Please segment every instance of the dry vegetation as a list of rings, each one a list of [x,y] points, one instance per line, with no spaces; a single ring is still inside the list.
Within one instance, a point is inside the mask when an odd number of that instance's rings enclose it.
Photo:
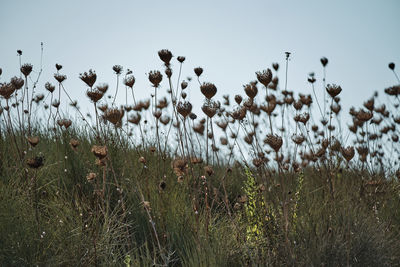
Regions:
[[[172,66],[173,54],[165,49],[157,52],[166,69],[150,71],[148,75],[151,98],[139,100],[135,98],[135,78],[132,72],[116,64],[112,69],[116,77],[116,87],[97,83],[97,75],[92,69],[78,75],[93,106],[93,115],[81,113],[77,102],[72,100],[64,83],[67,78],[61,65],[57,64],[53,81],[40,83],[41,67],[34,72],[31,64],[20,64],[20,72],[7,82],[0,76],[0,259],[1,266],[61,265],[98,266],[334,266],[392,266],[400,263],[400,203],[399,164],[400,84],[384,89],[385,105],[375,93],[361,108],[350,108],[351,125],[341,125],[341,86],[317,80],[312,73],[308,78],[312,95],[292,93],[278,79],[279,64],[255,73],[255,80],[243,86],[243,95],[224,95],[220,102],[216,100],[217,86],[202,80],[203,68],[194,68],[194,78],[181,79],[185,57],[176,57],[176,71]],[[199,115],[192,112],[192,104],[187,99],[187,90],[200,90],[205,98]],[[66,101],[75,109],[76,116],[68,115],[61,108]],[[115,102],[119,90],[126,95],[124,106]],[[321,63],[325,74],[328,66],[328,59],[322,58]],[[315,91],[322,89],[325,96],[317,99]],[[398,80],[394,64],[390,63],[389,68]],[[286,52],[286,70],[290,55]],[[23,51],[18,51],[21,63]]]

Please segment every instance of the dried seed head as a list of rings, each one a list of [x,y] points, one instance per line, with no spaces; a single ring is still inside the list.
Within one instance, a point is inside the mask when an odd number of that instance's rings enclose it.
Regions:
[[[240,121],[244,119],[246,115],[247,109],[243,106],[237,108],[230,114],[235,120],[239,120]]]
[[[365,110],[361,110],[357,113],[356,118],[360,121],[365,122],[371,119],[373,116],[372,112],[364,111]]]
[[[61,70],[62,69],[62,65],[56,63],[55,66],[57,71]]]
[[[206,99],[202,107],[202,111],[210,118],[214,117],[214,116],[219,108],[220,106],[219,102],[216,102],[212,100],[208,99]]]
[[[132,75],[127,76],[124,80],[124,84],[129,87],[132,88],[135,82],[135,77]]]
[[[97,77],[96,72],[90,69],[88,72],[80,73],[79,78],[84,82],[90,87],[94,87],[93,86],[96,81]]]
[[[128,120],[129,123],[130,121],[130,123],[138,125],[141,119],[141,115],[138,113],[135,114],[130,116]]]
[[[121,125],[121,122],[123,117],[125,113],[123,109],[111,108],[113,109],[107,109],[105,113],[104,114],[104,118],[108,121],[112,123],[113,125],[117,126]]]
[[[17,77],[13,77],[13,79],[12,77],[10,83],[14,86],[15,90],[19,90],[24,84],[24,80],[21,78]]]
[[[96,89],[104,94],[106,93],[109,87],[108,84],[104,83],[99,85],[98,86],[97,84]]]
[[[35,156],[35,157],[27,159],[26,164],[27,162],[27,164],[30,168],[37,169],[44,165],[44,157],[42,156]]]
[[[88,90],[86,93],[87,95],[93,103],[97,103],[104,95],[103,92],[96,90]]]
[[[165,71],[166,76],[169,78],[171,78],[172,74],[172,69],[168,67],[167,68]]]
[[[61,83],[68,77],[65,75],[61,75],[63,74],[56,73],[55,75],[54,73],[54,78],[60,83]]]
[[[239,105],[240,105],[243,99],[242,96],[239,95],[235,95],[234,100],[235,98],[235,102]]]
[[[266,140],[265,138],[264,143],[268,144],[271,148],[275,150],[275,152],[278,152],[281,147],[283,143],[282,138],[280,136],[276,135],[269,134],[266,136]]]
[[[92,172],[90,173],[86,176],[88,182],[93,183],[91,182],[95,182],[94,181],[97,176],[97,174]]]
[[[210,166],[208,165],[204,167],[204,170],[208,176],[210,176],[214,174],[213,168]]]
[[[15,87],[10,83],[2,83],[4,84],[0,84],[0,94],[3,98],[8,99],[12,96],[11,95],[15,92]]]
[[[384,90],[386,94],[393,96],[397,96],[400,95],[400,85],[397,85],[387,88]]]
[[[277,63],[273,63],[272,66],[275,71],[278,71],[279,67],[279,64]]]
[[[37,136],[30,136],[32,137],[28,137],[28,141],[31,146],[34,147],[39,143],[39,137]]]
[[[345,148],[340,149],[343,156],[346,160],[348,162],[354,157],[355,153],[354,147],[350,146],[349,146]]]
[[[200,77],[203,72],[203,69],[201,67],[197,67],[193,69],[195,70],[194,71],[198,78],[199,77]]]
[[[79,145],[80,144],[78,140],[72,138],[69,143],[72,149],[75,151],[77,150],[77,148]]]
[[[268,84],[271,82],[272,78],[272,73],[270,69],[269,68],[266,70],[256,72],[256,74],[258,81],[264,85],[266,87],[268,87]]]
[[[115,73],[115,74],[120,75],[122,73],[123,69],[124,68],[120,65],[114,65],[112,68]]]
[[[139,159],[139,162],[143,164],[146,164],[146,160],[142,155]]]
[[[245,92],[248,97],[254,99],[258,92],[258,89],[255,82],[252,82],[252,83],[244,85],[243,84],[244,90]]]
[[[192,104],[190,102],[186,101],[182,102],[179,102],[176,107],[177,110],[179,114],[180,114],[185,118],[191,113],[192,109]]]
[[[91,150],[91,151],[97,158],[101,160],[102,159],[103,159],[107,156],[108,152],[107,148],[106,146],[102,146],[94,145]]]
[[[23,64],[20,69],[20,70],[24,75],[25,77],[30,76],[28,75],[32,72],[33,66],[31,64],[27,63],[25,64]]]
[[[181,85],[181,89],[183,90],[187,88],[188,84],[186,81],[182,81]]]
[[[217,90],[216,86],[212,83],[203,83],[200,87],[201,91],[206,98],[209,99],[210,99],[216,94]]]
[[[342,90],[343,89],[339,86],[334,84],[328,84],[326,88],[326,90],[331,97],[333,98],[337,96]]]
[[[320,60],[323,67],[327,67],[326,66],[328,63],[328,59],[326,57],[322,57]]]
[[[21,56],[22,54],[22,50],[17,50],[18,55]]]
[[[172,167],[174,172],[178,177],[180,176],[184,176],[186,174],[187,170],[187,161],[183,159],[177,158],[172,161],[171,166]]]
[[[45,89],[51,93],[53,93],[55,89],[55,86],[50,83],[51,82],[46,82],[45,87]]]
[[[292,141],[298,145],[300,145],[305,141],[305,137],[301,134],[296,134],[298,135],[293,135],[292,137]]]
[[[167,66],[171,65],[170,64],[170,62],[173,56],[171,52],[170,51],[166,49],[161,49],[163,50],[158,51],[158,54],[160,58],[165,64]]]
[[[395,68],[395,63],[392,62],[388,64],[389,69],[394,70]]]
[[[156,70],[157,71],[150,71],[149,76],[149,80],[153,85],[153,87],[157,88],[161,82],[162,80],[162,73],[161,75],[160,71]]]
[[[183,56],[178,56],[177,59],[180,63],[183,63],[185,61],[185,57]]]

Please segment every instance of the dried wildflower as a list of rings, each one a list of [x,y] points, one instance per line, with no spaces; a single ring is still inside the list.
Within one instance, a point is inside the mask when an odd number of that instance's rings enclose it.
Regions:
[[[163,50],[158,51],[158,54],[160,58],[165,64],[167,66],[171,65],[170,64],[170,62],[173,56],[171,52],[170,51],[166,49],[161,49]]]
[[[167,69],[165,71],[166,76],[169,78],[171,78],[172,74],[173,73],[171,68],[167,67]]]
[[[320,60],[323,67],[327,67],[326,66],[328,63],[328,59],[326,57],[322,57]]]
[[[91,182],[95,182],[94,181],[97,176],[97,174],[92,172],[90,173],[86,176],[88,182],[93,183]]]
[[[365,110],[360,110],[357,114],[357,119],[363,122],[365,122],[371,119],[373,116],[372,112],[364,111]]]
[[[240,121],[244,119],[246,115],[247,110],[244,106],[236,108],[230,115],[236,120],[239,120]]]
[[[199,77],[200,77],[203,72],[203,69],[201,67],[197,67],[193,69],[195,70],[194,71],[198,78]]]
[[[208,165],[204,167],[204,170],[208,176],[210,176],[214,174],[213,168],[210,166]]]
[[[268,87],[268,84],[271,82],[272,78],[272,73],[270,69],[269,68],[266,70],[256,72],[256,74],[258,81],[264,85],[266,87]]]
[[[368,154],[369,152],[368,147],[364,146],[359,146],[358,148],[357,146],[357,151],[360,157],[360,161],[365,162]]]
[[[181,89],[183,90],[187,88],[188,84],[186,81],[182,81],[181,84]]]
[[[186,174],[187,170],[187,161],[183,159],[177,158],[172,161],[171,166],[172,167],[174,172],[178,177],[180,176],[184,176]]]
[[[123,69],[124,68],[120,65],[114,65],[112,68],[115,73],[115,74],[120,75],[122,73]]]
[[[124,84],[129,87],[132,88],[135,82],[135,77],[132,75],[128,76],[124,79]]]
[[[395,63],[391,62],[388,64],[389,69],[394,70],[395,68]]]
[[[301,134],[296,134],[298,135],[293,135],[292,137],[292,141],[298,145],[300,145],[305,141],[305,137]]]
[[[77,150],[77,148],[79,145],[80,144],[78,140],[72,138],[69,143],[72,149],[75,151]]]
[[[27,159],[26,164],[27,162],[27,164],[30,168],[37,169],[43,166],[44,164],[44,157],[42,156],[35,156],[35,157]]]
[[[88,72],[80,73],[79,78],[84,82],[90,87],[94,87],[93,86],[96,81],[97,77],[96,72],[90,69]]]
[[[25,64],[23,64],[20,69],[20,70],[24,75],[25,77],[30,76],[28,75],[32,72],[33,66],[31,64],[27,63]]]
[[[104,93],[100,91],[96,90],[88,90],[86,93],[87,95],[93,103],[97,103],[104,95]]]
[[[4,84],[0,84],[0,94],[3,98],[8,99],[12,96],[11,95],[15,92],[15,87],[10,83],[2,83]]]
[[[365,104],[363,104],[365,108],[366,108],[370,111],[373,111],[374,109],[374,98],[371,98],[367,101],[363,103]]]
[[[243,85],[244,89],[245,92],[248,97],[254,99],[258,92],[258,89],[255,82],[251,82],[250,84]]]
[[[340,112],[341,108],[341,106],[339,105],[331,105],[330,107],[332,112],[336,114],[338,114]]]
[[[116,126],[120,125],[125,112],[124,111],[123,109],[111,108],[113,109],[108,109],[104,114],[104,118],[108,121],[112,123],[112,124]]]
[[[265,138],[264,143],[268,144],[271,148],[275,150],[275,152],[278,152],[281,147],[283,143],[282,138],[280,136],[276,135],[269,134],[266,136],[266,140]]]
[[[22,54],[22,50],[17,50],[18,55],[21,56]]]
[[[129,123],[130,121],[130,123],[138,125],[141,119],[141,116],[138,112],[137,114],[133,115],[130,116],[128,120]]]
[[[334,84],[328,84],[326,88],[326,90],[331,97],[333,98],[337,96],[342,90],[343,89],[339,86]]]
[[[91,150],[91,151],[97,158],[101,160],[102,159],[103,159],[107,156],[108,152],[107,148],[106,146],[102,146],[94,145]]]
[[[182,102],[179,102],[176,107],[177,110],[179,114],[180,114],[185,118],[191,113],[192,109],[192,104],[190,102],[186,101]]]
[[[139,162],[142,164],[146,164],[146,160],[142,155],[139,159]]]
[[[61,70],[62,69],[62,65],[56,63],[55,66],[57,71]]]
[[[216,102],[212,100],[206,99],[202,107],[202,111],[210,118],[214,117],[217,111],[220,106],[219,102]]]
[[[185,61],[185,57],[183,56],[178,56],[177,59],[180,63],[183,63]]]
[[[54,78],[60,83],[61,83],[68,77],[65,75],[61,75],[63,74],[56,73],[55,75],[54,73]]]
[[[158,70],[156,71],[150,71],[149,76],[149,80],[153,85],[153,87],[157,88],[161,82],[162,80],[162,74]]]
[[[200,87],[201,91],[206,98],[209,99],[210,99],[216,94],[217,90],[216,86],[212,83],[203,83]]]
[[[204,133],[205,128],[204,124],[200,124],[202,123],[198,124],[197,124],[193,126],[193,130],[197,133],[201,135],[205,134]]]
[[[234,100],[235,98],[235,102],[239,105],[240,105],[243,99],[242,100],[242,96],[238,95],[235,95]]]
[[[278,71],[279,67],[279,64],[277,63],[273,63],[272,66],[275,71]]]
[[[35,147],[39,142],[39,137],[37,136],[32,136],[27,138],[29,143],[32,147]]]
[[[108,84],[104,83],[99,85],[98,86],[97,84],[96,89],[104,94],[106,93],[109,87]]]
[[[386,94],[393,96],[397,96],[400,95],[400,85],[397,85],[387,88],[384,90]]]
[[[157,119],[159,119],[161,116],[162,115],[162,111],[158,109],[159,110],[157,110],[153,112],[153,116]]]
[[[10,83],[14,86],[15,90],[18,90],[23,87],[24,83],[24,80],[21,78],[17,77],[13,77],[12,79],[11,77]]]

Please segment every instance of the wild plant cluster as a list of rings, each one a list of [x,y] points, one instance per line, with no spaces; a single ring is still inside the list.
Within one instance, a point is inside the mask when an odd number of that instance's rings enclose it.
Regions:
[[[400,263],[400,207],[399,164],[400,84],[382,90],[387,100],[383,104],[376,93],[359,108],[350,108],[351,125],[342,125],[341,85],[326,82],[327,58],[321,58],[324,77],[320,86],[312,72],[307,78],[312,94],[297,94],[287,89],[287,70],[291,53],[286,53],[286,74],[283,86],[278,77],[279,63],[273,63],[271,68],[255,72],[254,80],[243,86],[243,95],[224,95],[218,101],[216,84],[202,80],[203,68],[194,68],[194,77],[181,78],[186,57],[176,56],[179,71],[173,69],[173,54],[164,48],[157,53],[165,69],[149,71],[148,75],[150,98],[138,100],[135,94],[135,78],[133,71],[118,65],[112,67],[116,80],[115,90],[110,95],[110,85],[97,82],[96,72],[91,70],[78,74],[86,95],[93,105],[93,115],[81,113],[78,102],[70,98],[62,65],[55,64],[54,80],[40,84],[41,68],[34,72],[31,64],[22,64],[22,51],[18,50],[21,73],[0,84],[0,262],[6,265],[46,265],[205,266],[359,265],[364,266],[390,266]],[[200,114],[194,114],[193,103],[187,100],[188,90],[200,90],[204,97]],[[74,116],[62,110],[62,103],[67,103],[74,109]],[[125,103],[121,105],[115,100],[120,92],[125,92]],[[387,65],[400,83],[393,62]],[[316,91],[324,91],[322,99],[318,99]]]

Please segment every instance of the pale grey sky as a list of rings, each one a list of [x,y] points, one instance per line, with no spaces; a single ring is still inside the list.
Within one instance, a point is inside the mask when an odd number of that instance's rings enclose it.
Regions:
[[[118,0],[114,1],[40,0],[36,1],[2,0],[0,4],[0,66],[3,70],[2,82],[19,73],[19,65],[16,50],[23,50],[23,61],[34,64],[34,70],[38,70],[40,60],[40,42],[44,42],[44,72],[39,88],[47,81],[56,82],[52,76],[55,71],[54,64],[58,63],[64,66],[62,72],[68,76],[65,85],[75,99],[84,99],[81,104],[83,111],[92,109],[84,95],[86,87],[78,75],[92,67],[98,75],[98,82],[108,82],[112,91],[116,82],[111,66],[118,64],[133,71],[137,81],[135,87],[139,99],[147,97],[151,90],[146,74],[150,70],[157,69],[164,70],[156,51],[165,48],[170,49],[175,56],[186,56],[182,77],[193,76],[193,67],[201,66],[205,69],[202,80],[215,83],[218,89],[217,98],[221,99],[223,94],[243,94],[242,85],[256,78],[254,72],[270,67],[272,62],[280,62],[281,87],[284,81],[284,51],[293,52],[290,63],[288,89],[298,92],[312,93],[306,80],[309,72],[316,72],[318,94],[322,96],[322,69],[319,59],[323,56],[328,57],[327,82],[340,84],[344,90],[341,95],[346,115],[351,104],[359,105],[377,90],[383,92],[384,88],[397,83],[387,64],[393,60],[400,68],[400,0],[349,0],[327,1],[320,0],[290,1],[286,0],[276,1],[208,1],[130,1]],[[202,97],[198,85],[194,82],[188,94],[195,105],[200,106]],[[124,104],[124,94],[121,90],[118,103]],[[176,75],[180,65],[173,59]]]

